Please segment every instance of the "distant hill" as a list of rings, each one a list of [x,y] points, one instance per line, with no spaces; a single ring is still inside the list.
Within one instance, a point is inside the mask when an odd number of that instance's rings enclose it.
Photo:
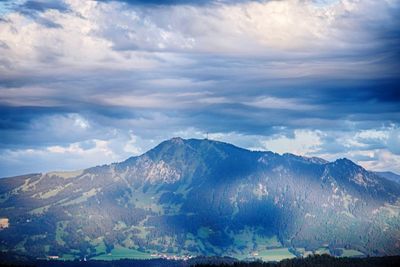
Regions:
[[[400,183],[400,175],[399,175],[395,173],[391,172],[387,171],[389,172],[375,172],[376,174],[389,180],[394,181],[398,183]]]
[[[25,175],[16,177],[0,179],[0,218],[7,219],[8,225],[0,230],[0,250],[36,257],[103,259],[107,260],[125,258],[147,259],[160,257],[185,260],[198,255],[272,260],[326,253],[339,256],[400,255],[400,185],[366,170],[347,159],[339,159],[333,162],[287,154],[281,155],[271,152],[250,151],[222,142],[207,140],[173,138],[164,142],[142,155],[130,158],[123,162],[100,166],[74,172],[58,172]]]

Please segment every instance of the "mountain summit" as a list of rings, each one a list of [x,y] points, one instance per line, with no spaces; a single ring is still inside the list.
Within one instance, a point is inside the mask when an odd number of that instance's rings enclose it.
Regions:
[[[306,255],[310,253],[330,252],[335,255],[389,255],[400,254],[400,185],[366,170],[346,158],[328,162],[322,159],[302,157],[291,154],[280,155],[272,152],[250,151],[220,141],[174,138],[163,142],[143,155],[130,158],[123,162],[100,166],[74,172],[55,172],[0,179],[0,217],[8,222],[8,226],[0,228],[0,250],[40,257],[54,255],[66,258],[82,257],[97,258],[124,250],[129,251],[140,258],[163,254],[179,256],[188,255],[223,255],[241,258],[259,255],[263,257],[271,251],[286,253],[288,257]]]

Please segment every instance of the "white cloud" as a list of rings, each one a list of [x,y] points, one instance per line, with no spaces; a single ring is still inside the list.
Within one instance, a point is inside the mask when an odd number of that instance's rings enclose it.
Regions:
[[[400,173],[400,155],[397,155],[392,153],[386,149],[383,149],[379,150],[373,151],[375,159],[371,160],[358,161],[358,163],[367,169],[377,171],[392,171],[398,173]]]
[[[366,140],[370,139],[374,139],[383,140],[388,138],[388,131],[386,130],[368,129],[370,130],[363,130],[359,132],[355,135],[355,138],[358,138]]]
[[[138,137],[134,135],[135,134],[131,131],[129,135],[129,139],[125,146],[124,145],[123,150],[131,155],[138,155],[144,152],[139,146],[138,148]]]
[[[81,70],[121,69],[146,69],[152,67],[158,63],[143,53],[128,52],[122,53],[113,51],[111,41],[95,34],[98,29],[97,21],[99,18],[96,13],[98,4],[93,1],[79,1],[79,5],[72,5],[72,11],[64,13],[56,10],[50,9],[39,15],[61,26],[58,27],[47,27],[28,15],[17,13],[9,13],[0,24],[0,36],[6,47],[1,47],[0,66],[0,75],[7,75],[11,77],[17,77],[30,72],[44,74],[63,75]],[[104,14],[100,15],[104,17],[108,15]]]
[[[160,62],[155,53],[144,53],[153,51],[168,52],[228,54],[239,56],[247,54],[273,58],[283,56],[289,52],[291,58],[308,58],[330,52],[350,51],[357,52],[376,44],[368,31],[363,29],[364,21],[372,22],[390,19],[390,5],[394,1],[384,1],[378,4],[373,1],[342,0],[325,5],[318,5],[311,1],[302,1],[296,0],[259,2],[253,1],[227,5],[199,6],[177,5],[158,7],[132,7],[116,2],[105,2],[68,0],[71,11],[63,13],[57,10],[50,9],[40,14],[40,16],[61,26],[59,27],[46,27],[28,16],[14,12],[6,15],[7,23],[0,23],[0,35],[10,49],[2,51],[2,62],[8,62],[14,71],[29,68],[40,68],[44,71],[55,72],[54,67],[95,68],[114,68],[125,69],[158,67]],[[8,72],[7,67],[3,63],[3,71]]]
[[[298,100],[290,98],[286,98],[266,97],[261,97],[249,102],[245,102],[246,105],[252,106],[260,108],[271,109],[276,109],[297,110],[314,110],[319,108],[315,105],[312,105],[304,103]]]
[[[319,131],[303,130],[295,130],[293,138],[281,135],[276,135],[261,142],[266,150],[270,150],[274,152],[281,153],[291,153],[301,155],[306,155],[306,156],[319,151],[322,140],[323,133]]]
[[[18,149],[6,149],[0,150],[0,177],[20,174],[25,173],[39,172],[76,170],[116,162],[122,161],[132,156],[140,155],[142,149],[137,141],[139,139],[132,133],[128,136],[122,133],[117,133],[112,139],[93,139],[80,142],[71,143],[65,146],[56,145],[40,148]],[[144,142],[141,144],[148,148],[148,144]]]

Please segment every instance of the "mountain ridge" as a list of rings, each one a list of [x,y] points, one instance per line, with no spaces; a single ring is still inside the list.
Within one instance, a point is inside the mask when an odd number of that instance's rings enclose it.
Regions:
[[[380,171],[382,172],[374,172],[378,175],[382,177],[395,182],[400,183],[400,175],[393,172],[387,171],[382,171],[384,172]]]
[[[286,153],[281,155],[270,151],[251,151],[227,143],[210,140],[174,138],[163,142],[147,152],[121,162],[98,166],[74,172],[52,172],[19,176],[0,180],[0,216],[9,219],[10,226],[0,231],[0,249],[12,252],[23,252],[38,256],[57,255],[94,258],[102,257],[120,250],[128,250],[136,256],[149,257],[160,254],[204,256],[216,255],[243,258],[253,254],[266,255],[272,250],[279,251],[283,257],[303,256],[325,250],[334,255],[350,253],[357,255],[396,255],[400,253],[400,185],[379,176],[346,159],[340,159],[330,162],[317,158],[309,158]]]
[[[86,168],[78,170],[55,170],[47,172],[39,172],[23,174],[11,176],[1,177],[0,179],[14,178],[17,177],[29,175],[35,175],[51,173],[71,173],[79,171],[91,169],[101,167],[114,165],[123,164],[150,153],[155,150],[159,147],[165,144],[170,144],[183,142],[179,144],[184,144],[185,141],[189,142],[193,141],[200,142],[206,142],[213,143],[230,146],[247,152],[273,154],[285,157],[291,157],[308,161],[315,163],[325,164],[334,162],[340,160],[350,161],[356,165],[362,167],[355,163],[346,157],[337,159],[331,162],[319,157],[310,157],[298,155],[291,153],[286,152],[281,154],[268,150],[252,150],[244,148],[225,142],[216,140],[208,139],[198,139],[194,138],[186,139],[179,137],[171,137],[173,138],[164,141],[159,144],[153,148],[139,155],[132,156],[124,160],[119,162],[107,163]],[[391,174],[398,175],[392,172],[374,172],[378,175],[383,174]],[[384,176],[380,177],[390,180]]]

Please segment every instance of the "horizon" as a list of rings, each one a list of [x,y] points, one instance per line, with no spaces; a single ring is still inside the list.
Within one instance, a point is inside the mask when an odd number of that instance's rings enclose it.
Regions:
[[[171,136],[215,139],[247,149],[322,158],[329,161],[346,157],[367,170],[400,173],[400,37],[400,0],[286,0],[280,1],[258,0],[147,1],[141,0],[98,0],[88,1],[66,0],[8,0],[0,2],[0,177],[8,177],[27,173],[76,170],[119,161],[142,154]]]

